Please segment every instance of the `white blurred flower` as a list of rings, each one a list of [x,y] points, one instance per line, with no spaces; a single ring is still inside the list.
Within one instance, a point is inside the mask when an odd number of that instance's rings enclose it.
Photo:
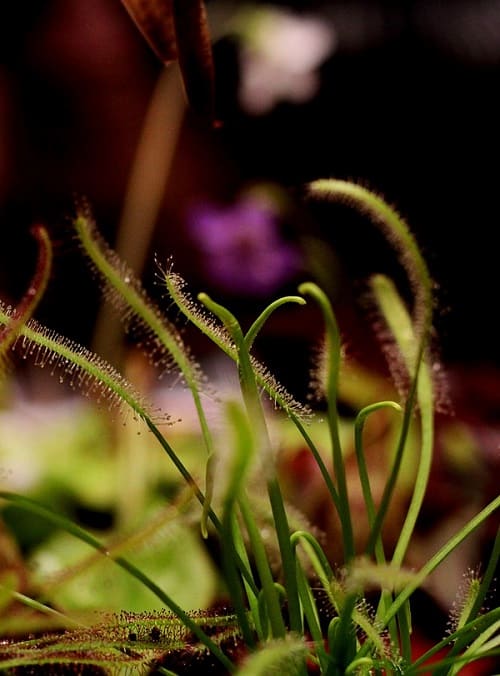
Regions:
[[[238,31],[243,38],[241,53],[241,71],[239,95],[240,104],[247,112],[257,115],[269,112],[278,102],[283,100],[300,103],[310,99],[319,89],[319,77],[317,69],[334,50],[337,43],[337,37],[333,25],[320,17],[310,14],[297,14],[290,11],[269,7],[260,7],[241,13],[238,22]]]

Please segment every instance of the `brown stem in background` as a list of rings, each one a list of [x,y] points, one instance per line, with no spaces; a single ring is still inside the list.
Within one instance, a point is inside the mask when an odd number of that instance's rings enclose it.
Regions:
[[[35,225],[30,229],[38,244],[38,259],[34,275],[27,290],[20,302],[12,312],[10,321],[4,324],[0,331],[0,373],[7,365],[7,352],[14,342],[21,328],[32,316],[46,289],[52,266],[52,246],[46,229],[41,225]]]
[[[160,60],[166,64],[178,59],[182,75],[182,79],[188,101],[193,110],[214,124],[214,72],[211,42],[204,1],[200,0],[122,0],[123,5]]]

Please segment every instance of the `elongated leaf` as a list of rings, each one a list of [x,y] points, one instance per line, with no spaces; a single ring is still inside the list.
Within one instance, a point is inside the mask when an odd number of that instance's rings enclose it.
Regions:
[[[207,452],[206,481],[206,498],[201,526],[203,534],[207,535],[207,522],[213,487],[213,463],[214,451],[212,437],[201,401],[201,394],[204,377],[199,366],[191,356],[189,349],[185,346],[179,331],[164,317],[160,311],[148,297],[139,280],[135,278],[133,272],[104,241],[89,214],[87,206],[80,206],[74,224],[78,239],[88,259],[92,270],[102,278],[104,286],[104,294],[117,309],[127,330],[132,333],[136,331],[141,334],[141,342],[144,350],[153,364],[168,371],[171,365],[178,368],[191,392],[199,420],[202,434]]]
[[[30,284],[25,294],[16,308],[10,312],[10,319],[0,329],[0,375],[7,366],[7,353],[14,342],[22,327],[32,316],[46,289],[52,266],[52,247],[47,232],[43,226],[37,225],[32,228],[32,233],[38,244],[38,259],[36,269]]]
[[[53,634],[37,639],[0,645],[0,670],[19,669],[30,669],[29,673],[78,673],[84,666],[93,667],[92,673],[126,674],[141,674],[160,665],[171,666],[173,661],[178,665],[192,661],[199,661],[209,653],[206,648],[195,640],[191,632],[175,617],[165,612],[143,613],[137,614],[122,612],[95,626],[68,631],[62,634]],[[233,615],[209,615],[204,613],[192,614],[193,623],[210,631],[217,644],[227,640],[234,641],[238,634]]]
[[[168,418],[160,415],[130,383],[107,362],[84,347],[41,325],[33,319],[29,319],[19,330],[13,347],[24,357],[32,357],[36,366],[41,368],[48,367],[52,374],[58,372],[61,384],[66,378],[71,387],[82,392],[85,396],[94,395],[98,402],[106,403],[109,410],[127,403],[136,415],[147,422],[153,417],[160,422],[166,422]],[[0,300],[0,327],[12,321],[12,309],[5,306]]]
[[[218,347],[234,361],[238,360],[238,353],[234,342],[226,327],[213,315],[205,312],[203,306],[196,302],[186,289],[187,285],[184,279],[170,267],[162,271],[169,296],[186,318],[190,321]],[[258,385],[266,392],[276,408],[281,408],[299,427],[302,422],[308,422],[311,418],[311,410],[294,399],[274,377],[263,364],[250,355],[250,360]],[[252,338],[251,334],[249,342]]]

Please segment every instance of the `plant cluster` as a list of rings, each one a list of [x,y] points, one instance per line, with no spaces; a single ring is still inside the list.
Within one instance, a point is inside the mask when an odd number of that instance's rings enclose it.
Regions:
[[[102,239],[85,204],[78,207],[73,223],[74,233],[91,267],[128,331],[140,336],[141,345],[159,371],[176,369],[192,396],[205,449],[205,477],[203,483],[190,472],[170,442],[166,420],[118,371],[92,352],[40,325],[31,317],[46,287],[51,265],[51,243],[43,227],[35,229],[40,251],[37,269],[26,295],[16,308],[0,305],[0,356],[4,365],[12,348],[71,382],[72,386],[107,403],[109,408],[124,407],[146,426],[185,482],[189,496],[198,501],[201,536],[215,538],[220,549],[221,575],[228,601],[223,608],[187,612],[118,548],[110,547],[73,521],[34,500],[6,491],[0,492],[1,500],[46,520],[95,549],[155,594],[165,610],[141,613],[122,612],[97,622],[68,628],[71,618],[49,600],[20,594],[13,579],[0,578],[0,610],[15,600],[68,627],[29,640],[0,642],[0,671],[4,673],[189,673],[189,669],[253,676],[282,672],[288,674],[429,674],[450,675],[476,660],[498,656],[500,649],[500,609],[483,609],[500,557],[500,534],[480,578],[472,575],[448,635],[417,659],[412,656],[411,597],[466,538],[489,519],[500,506],[500,496],[490,502],[418,570],[405,568],[405,559],[426,492],[432,462],[435,400],[430,342],[433,309],[432,282],[419,249],[403,218],[379,196],[355,183],[329,179],[308,185],[309,198],[341,201],[362,210],[381,229],[395,249],[415,294],[413,308],[408,308],[389,278],[376,274],[369,283],[390,352],[391,363],[403,384],[401,401],[374,401],[357,413],[352,429],[359,477],[369,523],[369,537],[364,551],[357,550],[337,400],[342,349],[337,319],[327,295],[312,281],[299,285],[299,295],[282,297],[267,306],[246,331],[231,311],[202,292],[194,300],[170,263],[161,273],[169,299],[188,320],[234,362],[241,390],[241,400],[228,403],[224,423],[233,443],[224,478],[217,475],[217,446],[204,407],[205,376],[178,328],[165,317],[130,270]],[[315,377],[332,455],[327,462],[315,441],[310,421],[316,412],[299,404],[253,354],[253,346],[269,317],[287,303],[316,304],[324,322],[324,340]],[[300,526],[289,508],[277,468],[277,448],[269,430],[267,398],[295,427],[317,465],[341,525],[343,564],[333,565],[314,529]],[[364,429],[367,420],[383,409],[392,416],[397,431],[391,466],[380,501],[374,500],[365,454]],[[393,551],[386,551],[382,531],[399,475],[409,451],[409,436],[418,428],[418,462],[412,496]],[[255,474],[265,492],[265,527],[254,503]]]
[[[265,308],[247,329],[228,308],[202,292],[194,300],[170,261],[160,276],[170,303],[234,365],[240,395],[226,404],[222,423],[230,448],[222,465],[219,441],[206,409],[207,378],[176,323],[169,321],[128,266],[102,239],[86,204],[78,204],[71,228],[92,271],[130,336],[137,339],[158,375],[174,371],[193,402],[205,456],[196,458],[205,471],[201,477],[188,466],[169,418],[120,372],[97,354],[41,325],[33,317],[48,284],[52,266],[52,243],[44,227],[33,228],[39,251],[37,267],[23,299],[14,307],[0,303],[0,369],[6,374],[14,351],[101,404],[110,417],[128,412],[165,454],[184,487],[167,506],[121,540],[105,541],[63,512],[22,494],[0,489],[3,515],[10,507],[87,547],[93,558],[105,560],[154,597],[158,608],[135,612],[127,608],[94,618],[80,615],[59,599],[58,585],[24,586],[13,565],[0,572],[0,674],[235,674],[239,676],[385,674],[452,676],[468,665],[498,658],[500,651],[500,609],[487,606],[500,554],[500,531],[482,571],[469,575],[452,612],[448,634],[417,658],[412,651],[412,612],[416,593],[459,546],[495,515],[500,503],[497,495],[415,571],[405,565],[428,486],[435,444],[436,370],[431,345],[434,300],[432,281],[420,251],[405,221],[382,198],[359,184],[329,178],[311,183],[307,189],[308,199],[339,201],[362,211],[384,234],[404,267],[414,299],[410,308],[388,277],[378,274],[368,282],[391,373],[400,391],[399,401],[374,399],[358,410],[348,426],[338,412],[343,347],[335,313],[328,295],[312,280],[300,284],[297,295],[280,297]],[[164,64],[177,60],[190,107],[216,126],[214,72],[205,6],[202,0],[122,0],[125,8]],[[179,522],[188,510],[195,513],[201,536],[217,546],[222,602],[214,607],[186,609],[164,589],[161,579],[147,572],[134,558],[134,547],[151,537],[165,539],[164,527]],[[323,320],[324,338],[313,376],[317,407],[299,404],[256,356],[255,344],[268,319],[286,304],[313,304]],[[280,462],[280,440],[271,426],[277,414],[293,427],[322,480],[330,509],[339,524],[341,560],[331,560],[331,543],[290,506]],[[279,250],[283,265],[258,277],[254,290],[264,296],[285,271],[298,265],[295,250],[274,237],[272,216],[253,199],[239,208],[254,238],[252,253],[258,268]],[[367,457],[366,425],[382,414],[391,420],[392,433],[384,451],[391,462],[380,497],[376,495]],[[394,543],[388,546],[383,534],[404,468],[410,463],[416,468],[410,499]],[[368,526],[366,541],[361,546],[347,467],[347,444],[353,447]],[[220,247],[221,213],[207,213],[201,231],[207,257]],[[13,607],[28,610],[14,632],[9,622]],[[7,537],[0,521],[0,566]],[[240,263],[231,246],[225,255],[236,269]],[[163,566],[165,547],[154,552]],[[78,566],[67,574],[78,577]],[[248,221],[249,206],[256,220]]]

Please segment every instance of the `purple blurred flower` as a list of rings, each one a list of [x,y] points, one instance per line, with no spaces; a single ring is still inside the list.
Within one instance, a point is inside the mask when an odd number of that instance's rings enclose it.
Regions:
[[[193,240],[202,254],[205,271],[213,283],[227,292],[239,295],[254,296],[264,296],[273,292],[292,277],[300,268],[301,257],[298,249],[283,239],[279,231],[276,207],[269,198],[254,194],[246,195],[233,205],[226,207],[219,207],[211,205],[200,205],[192,209],[188,219],[188,228]]]

